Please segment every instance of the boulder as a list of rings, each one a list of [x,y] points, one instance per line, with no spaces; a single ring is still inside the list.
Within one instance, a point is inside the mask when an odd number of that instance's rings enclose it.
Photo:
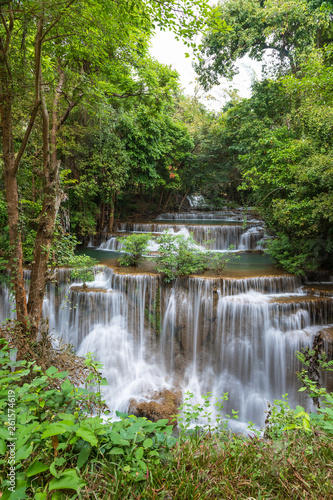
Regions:
[[[134,399],[130,400],[129,408],[128,412],[138,417],[145,417],[149,420],[155,422],[161,419],[168,419],[170,425],[176,425],[178,421],[172,421],[174,416],[179,412],[179,408],[182,402],[182,392],[178,389],[171,391],[167,389],[163,389],[152,394],[150,400],[138,402]]]

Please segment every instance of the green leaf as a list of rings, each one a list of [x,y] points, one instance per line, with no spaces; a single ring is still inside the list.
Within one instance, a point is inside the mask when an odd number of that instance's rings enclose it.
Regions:
[[[0,437],[4,438],[5,440],[9,439],[10,436],[7,428],[3,427],[0,427]]]
[[[109,453],[112,455],[115,455],[124,454],[124,452],[122,448],[117,447],[113,447],[110,451]]]
[[[142,447],[138,448],[135,452],[135,457],[139,462],[143,456],[144,451]]]
[[[56,373],[59,370],[56,367],[52,366],[50,367],[45,371],[46,375],[50,376]]]
[[[57,423],[53,423],[55,424],[50,424],[46,430],[44,432],[41,437],[43,439],[44,439],[51,436],[63,434],[68,431],[68,430],[65,425]]]
[[[117,411],[115,412],[118,417],[122,419],[126,418],[129,416],[127,415],[129,414],[125,413],[119,411]]]
[[[4,440],[2,439],[0,439],[0,455],[4,455],[6,452],[6,445]]]
[[[93,446],[97,446],[98,445],[98,441],[94,433],[91,429],[88,428],[83,426],[84,427],[80,427],[76,432],[76,435],[80,437],[89,443]]]
[[[15,457],[15,462],[17,463],[22,460],[24,460],[28,458],[32,452],[33,446],[33,444],[32,443],[18,449],[16,452]]]
[[[83,445],[78,457],[77,466],[80,469],[87,461],[89,457],[91,451],[91,447],[90,443],[86,442]]]
[[[45,471],[49,469],[49,466],[37,460],[33,464],[29,466],[26,473],[27,477],[30,477]]]
[[[71,489],[77,492],[87,483],[77,476],[75,469],[68,469],[63,472],[59,478],[53,478],[49,484],[49,491],[61,489]]]
[[[146,438],[143,444],[143,447],[147,449],[148,448],[152,447],[153,443],[153,440],[150,438],[147,439]]]
[[[113,443],[119,445],[125,446],[129,446],[129,441],[122,438],[117,432],[113,431],[111,431],[110,434],[110,438]]]

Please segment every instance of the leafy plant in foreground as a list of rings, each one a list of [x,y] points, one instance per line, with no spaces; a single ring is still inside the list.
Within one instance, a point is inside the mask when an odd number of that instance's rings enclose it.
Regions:
[[[8,348],[8,344],[2,338],[0,354],[0,469],[1,485],[3,493],[2,500],[32,497],[41,500],[46,500],[49,492],[66,490],[66,498],[78,498],[74,492],[79,493],[87,483],[86,475],[99,472],[101,462],[137,482],[145,479],[148,469],[157,465],[176,440],[171,436],[172,426],[167,426],[168,420],[163,420],[153,423],[143,418],[138,418],[117,412],[118,422],[105,421],[93,413],[95,404],[100,405],[100,394],[76,387],[67,378],[69,372],[59,372],[55,367],[51,367],[44,372],[32,362],[11,360],[12,353]],[[8,477],[8,467],[10,452],[11,433],[15,433],[16,453],[13,462],[17,481],[13,492]],[[90,386],[94,381],[101,386],[101,381],[95,372],[100,366],[96,366],[91,378],[86,379]],[[92,359],[88,360],[87,365],[93,364]],[[68,491],[72,491],[71,496],[67,496]]]

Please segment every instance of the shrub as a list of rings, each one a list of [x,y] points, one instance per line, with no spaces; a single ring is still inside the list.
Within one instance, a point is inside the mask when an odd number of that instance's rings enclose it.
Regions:
[[[178,277],[179,276],[184,276],[207,269],[207,253],[199,248],[193,238],[192,234],[186,238],[184,235],[165,233],[157,239],[160,254],[158,258],[156,269],[158,272],[162,273],[165,282],[169,282]]]
[[[208,268],[213,270],[217,275],[221,276],[225,267],[231,260],[239,259],[240,257],[237,255],[233,253],[228,253],[226,252],[222,253],[218,253],[210,252],[208,256]],[[233,246],[229,246],[229,250],[233,250]]]
[[[155,269],[162,274],[165,282],[170,282],[175,278],[189,275],[194,273],[201,272],[208,269],[212,269],[220,275],[227,264],[231,259],[235,257],[233,254],[225,253],[218,253],[211,251],[201,249],[194,240],[192,233],[188,236],[166,233],[157,238],[157,242],[160,246],[159,250],[160,254],[157,265]],[[209,245],[212,241],[208,241],[204,244]]]
[[[100,394],[73,385],[68,378],[68,371],[60,372],[53,366],[44,371],[32,362],[11,360],[13,352],[8,349],[8,343],[1,338],[0,363],[0,474],[2,479],[1,488],[4,500],[30,498],[42,500],[50,499],[54,490],[65,490],[67,498],[79,498],[73,492],[79,493],[94,477],[94,489],[98,490],[99,486],[95,480],[100,474],[102,461],[105,467],[112,468],[112,475],[120,474],[128,482],[139,482],[145,479],[149,468],[158,466],[162,458],[177,441],[171,435],[173,427],[167,425],[167,419],[153,423],[143,418],[138,418],[117,412],[119,421],[113,422],[91,415],[95,408],[101,407]],[[86,384],[99,386],[104,382],[90,356],[87,362],[88,366],[93,368]],[[13,486],[9,474],[11,470],[15,471],[16,479]],[[64,498],[60,494],[51,498]],[[11,452],[14,444],[16,453]]]
[[[118,242],[122,244],[125,254],[118,261],[121,266],[130,267],[136,267],[140,264],[144,257],[144,254],[147,252],[149,241],[152,238],[151,233],[143,234],[133,234],[129,236],[125,236],[117,238]]]
[[[67,265],[72,268],[71,274],[71,278],[76,279],[82,280],[84,283],[88,281],[94,281],[94,276],[93,267],[99,264],[97,260],[87,255],[74,255],[67,261]]]

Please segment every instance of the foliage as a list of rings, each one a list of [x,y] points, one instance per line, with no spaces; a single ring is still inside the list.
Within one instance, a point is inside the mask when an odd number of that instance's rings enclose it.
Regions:
[[[179,276],[180,277],[184,276],[205,270],[207,267],[207,255],[196,243],[193,238],[193,235],[186,236],[182,235],[172,234],[166,232],[158,237],[156,241],[159,245],[159,255],[157,259],[157,263],[156,270],[162,274],[165,282],[170,282]]]
[[[90,281],[94,281],[95,277],[93,267],[97,265],[98,261],[90,256],[84,255],[74,255],[67,261],[67,265],[72,268],[71,273],[71,278],[79,280],[84,282]]]
[[[217,275],[221,277],[223,273],[223,271],[227,264],[231,261],[240,258],[235,253],[231,253],[227,252],[219,253],[210,252],[208,256],[208,261],[207,268],[208,268],[214,271]],[[231,251],[233,248],[232,244],[229,248]]]
[[[7,344],[2,340],[0,373],[1,385],[0,418],[3,427],[0,436],[1,459],[0,464],[4,499],[32,496],[46,499],[48,492],[55,490],[70,490],[80,492],[87,483],[84,476],[90,474],[92,470],[98,470],[101,459],[136,482],[145,479],[148,468],[159,464],[162,456],[174,445],[176,439],[171,436],[173,426],[167,426],[167,420],[161,420],[155,423],[150,422],[145,419],[118,413],[119,421],[111,423],[97,416],[89,415],[94,403],[100,405],[100,394],[73,386],[67,378],[68,372],[60,372],[52,366],[45,373],[31,362],[11,360]],[[12,493],[6,471],[10,454],[9,444],[13,434],[16,438],[16,454],[12,464],[16,471],[16,491]],[[99,366],[88,359],[88,366],[94,365],[92,376],[87,378],[87,384],[91,385],[97,373],[97,386],[104,382],[98,375]]]
[[[144,255],[147,251],[152,235],[149,233],[144,234],[134,234],[129,236],[119,237],[117,239],[119,243],[121,243],[123,252],[127,252],[119,260],[119,264],[122,266],[129,267],[131,266],[136,267],[140,264],[144,257]]]
[[[229,31],[212,29],[203,41],[202,53],[196,68],[200,76],[200,80],[206,89],[212,85],[218,83],[218,76],[232,77],[237,72],[236,61],[246,55],[255,60],[262,61],[266,51],[271,50],[275,56],[273,71],[285,72],[291,69],[295,74],[299,67],[303,52],[310,52],[313,46],[322,47],[330,38],[327,34],[330,18],[330,9],[321,9],[319,5],[311,6],[307,0],[288,0],[283,2],[274,0],[228,0],[219,6],[221,16],[233,29]]]
[[[168,283],[177,278],[204,271],[208,269],[212,269],[220,276],[224,268],[231,259],[235,258],[235,254],[225,253],[216,253],[204,249],[197,244],[194,239],[192,233],[189,235],[181,235],[166,233],[158,237],[156,241],[159,245],[159,255],[157,258],[157,263],[156,270],[162,274],[165,282]],[[208,247],[211,242],[210,240],[203,243]]]
[[[25,361],[12,362],[7,344],[2,339],[0,355],[0,419],[2,423],[0,437],[0,469],[4,499],[24,498],[47,499],[56,491],[60,498],[76,498],[78,493],[84,498],[101,497],[111,499],[130,498],[144,493],[146,498],[164,498],[168,494],[178,494],[185,498],[214,498],[218,497],[232,498],[238,496],[261,498],[272,497],[280,499],[304,496],[304,481],[307,486],[306,495],[310,500],[320,497],[329,499],[332,494],[331,467],[333,451],[330,441],[332,433],[332,396],[327,393],[325,404],[317,414],[319,420],[299,407],[291,409],[286,398],[275,402],[270,412],[266,438],[233,434],[225,427],[225,416],[218,417],[218,427],[212,420],[211,394],[203,395],[200,401],[193,403],[193,393],[188,393],[178,419],[181,432],[179,441],[172,436],[172,426],[167,426],[167,419],[154,422],[117,412],[118,421],[108,421],[92,414],[93,408],[101,408],[99,389],[104,382],[100,374],[100,366],[89,354],[86,364],[93,369],[85,385],[96,385],[97,393],[73,386],[67,378],[68,372],[59,372],[54,366],[44,372],[33,363]],[[15,468],[17,481],[15,493],[11,491],[7,473],[10,454],[11,432],[15,432],[16,442]],[[218,403],[218,415],[222,411],[226,393]],[[279,453],[279,468],[276,472],[276,453]],[[205,421],[207,428],[199,428]]]

